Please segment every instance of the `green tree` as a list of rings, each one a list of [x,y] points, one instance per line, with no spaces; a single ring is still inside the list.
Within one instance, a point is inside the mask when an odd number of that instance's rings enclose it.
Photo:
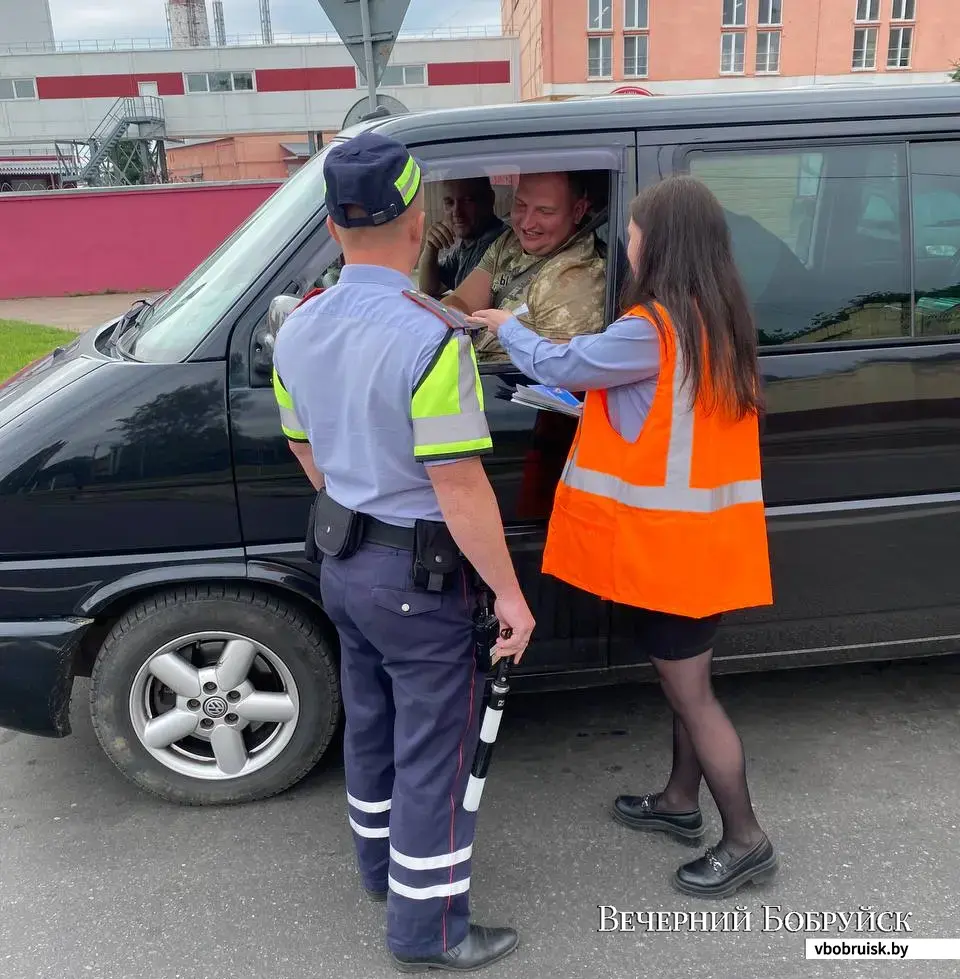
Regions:
[[[960,61],[955,61],[953,65],[954,70],[950,76],[952,80],[956,82],[960,82]]]

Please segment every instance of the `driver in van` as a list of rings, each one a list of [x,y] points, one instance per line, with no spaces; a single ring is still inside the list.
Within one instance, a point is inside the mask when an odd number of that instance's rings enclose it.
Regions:
[[[503,235],[488,249],[477,267],[453,293],[443,298],[444,304],[471,315],[481,309],[496,308],[512,312],[521,323],[545,339],[557,342],[570,341],[575,335],[598,333],[605,327],[606,261],[595,233],[583,226],[592,209],[585,179],[577,173],[554,172],[521,175],[510,214],[511,231]],[[487,362],[509,360],[493,334],[484,334],[475,340],[478,360]]]
[[[507,230],[507,226],[495,213],[495,192],[488,176],[448,181],[443,186],[442,208],[444,217],[427,231],[419,278],[421,290],[438,300],[445,292],[457,289],[476,267],[489,248]]]

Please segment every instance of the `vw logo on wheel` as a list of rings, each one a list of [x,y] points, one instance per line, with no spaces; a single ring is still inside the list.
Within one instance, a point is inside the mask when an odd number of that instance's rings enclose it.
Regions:
[[[210,697],[204,704],[203,709],[205,714],[211,718],[222,718],[227,712],[228,706],[225,700],[219,697]]]

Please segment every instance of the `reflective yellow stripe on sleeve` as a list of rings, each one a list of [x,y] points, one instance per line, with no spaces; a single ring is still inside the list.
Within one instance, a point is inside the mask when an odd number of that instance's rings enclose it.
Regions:
[[[309,441],[307,432],[303,428],[296,415],[292,399],[284,387],[277,371],[273,369],[273,387],[279,410],[282,430],[285,436],[292,441],[305,442]]]
[[[411,405],[415,444],[414,453],[416,459],[425,462],[463,458],[491,452],[493,445],[484,411],[483,396],[475,351],[469,336],[450,334],[444,341],[414,391]]]

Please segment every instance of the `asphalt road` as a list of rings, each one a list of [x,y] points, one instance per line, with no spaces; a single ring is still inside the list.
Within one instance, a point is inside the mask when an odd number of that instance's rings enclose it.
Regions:
[[[633,979],[957,976],[960,961],[804,961],[804,933],[763,930],[764,905],[802,912],[875,910],[908,913],[912,938],[960,938],[960,657],[917,663],[720,678],[716,686],[745,740],[754,803],[782,858],[777,879],[718,903],[688,899],[672,891],[668,875],[697,852],[678,842],[628,831],[609,819],[608,805],[617,792],[657,789],[670,760],[667,716],[658,688],[642,686],[515,698],[509,705],[480,814],[473,878],[474,918],[485,923],[513,923],[521,932],[521,949],[507,961],[480,974],[496,979]],[[382,952],[384,909],[361,898],[355,878],[340,766],[335,756],[293,791],[265,803],[223,810],[181,809],[153,800],[125,781],[100,752],[87,717],[85,683],[75,691],[75,737],[62,743],[0,732],[0,978],[7,979],[377,979],[396,975]],[[741,903],[752,912],[751,931],[599,932],[598,904],[639,911],[726,911]],[[720,825],[711,800],[703,793],[712,842]]]

